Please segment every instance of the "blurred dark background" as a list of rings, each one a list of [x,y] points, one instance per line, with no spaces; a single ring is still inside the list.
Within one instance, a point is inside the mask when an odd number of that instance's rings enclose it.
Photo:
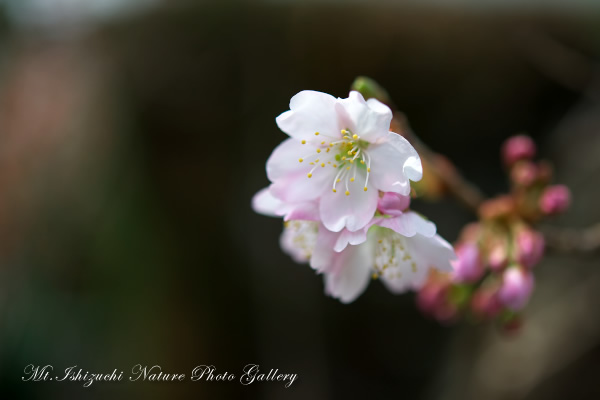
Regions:
[[[344,97],[356,75],[371,76],[386,88],[424,143],[445,155],[489,196],[507,189],[498,154],[501,142],[515,133],[527,132],[537,140],[541,154],[555,165],[558,180],[571,186],[575,201],[569,214],[551,222],[555,226],[585,227],[599,221],[600,123],[600,8],[595,2],[531,2],[531,6],[460,3],[364,3],[237,2],[227,3],[138,1],[118,12],[112,2],[44,1],[0,2],[0,347],[0,399],[211,398],[303,399],[378,398],[433,399],[598,399],[600,366],[600,277],[598,254],[550,254],[538,268],[537,288],[520,334],[509,338],[492,325],[460,324],[449,328],[424,318],[414,306],[414,295],[393,296],[375,281],[356,302],[346,306],[324,295],[322,279],[307,266],[297,265],[278,248],[281,221],[254,214],[250,208],[251,195],[268,184],[263,166],[273,148],[285,138],[273,121],[298,90],[313,89]],[[246,363],[300,374],[289,390],[280,383],[253,383],[94,383],[89,389],[72,382],[22,382],[23,368],[29,364],[52,364],[58,372],[75,364],[91,372],[129,371],[134,364],[162,365],[163,371],[189,373],[195,365],[210,364],[239,376]],[[436,203],[415,202],[413,206],[436,222],[440,233],[451,241],[474,216],[450,198]]]

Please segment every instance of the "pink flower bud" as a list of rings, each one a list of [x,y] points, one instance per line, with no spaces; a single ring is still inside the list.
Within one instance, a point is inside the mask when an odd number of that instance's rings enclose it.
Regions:
[[[545,247],[545,241],[541,233],[535,231],[530,229],[523,229],[517,234],[516,245],[516,255],[518,262],[525,266],[530,268],[536,265],[540,261],[543,256]]]
[[[409,207],[410,203],[410,196],[404,196],[397,193],[389,192],[385,192],[383,196],[379,198],[377,206],[378,210],[383,214],[391,215],[395,216],[399,215]]]
[[[505,267],[508,260],[508,256],[507,252],[506,245],[502,244],[498,244],[493,247],[489,253],[488,258],[488,263],[490,268],[494,271],[499,271]]]
[[[540,197],[539,204],[541,211],[546,214],[551,215],[561,213],[565,211],[569,207],[571,198],[570,190],[564,185],[554,185],[546,188]]]
[[[515,311],[522,309],[528,301],[534,287],[534,278],[531,272],[522,268],[516,267],[511,267],[506,270],[503,275],[503,282],[498,294],[498,298],[503,305],[512,310]]]
[[[523,186],[529,186],[534,183],[538,176],[538,170],[537,166],[533,162],[527,161],[521,161],[516,163],[511,170],[510,176],[512,181],[518,185]]]
[[[442,285],[442,284],[430,282],[422,288],[418,293],[417,298],[417,305],[419,309],[423,312],[427,314],[433,315],[438,306],[446,301],[447,289],[447,285]]]
[[[456,251],[457,259],[452,261],[451,262],[454,268],[453,280],[460,282],[474,282],[481,278],[484,272],[479,250],[475,243],[467,242],[457,246]]]
[[[493,290],[480,288],[473,295],[471,301],[471,308],[474,313],[479,316],[486,318],[492,318],[498,314],[502,309],[502,305],[498,299],[497,292]]]
[[[529,136],[523,135],[518,135],[510,138],[505,141],[502,147],[502,156],[504,161],[507,165],[511,165],[517,161],[525,159],[530,159],[534,157],[536,153],[536,147],[534,141]]]

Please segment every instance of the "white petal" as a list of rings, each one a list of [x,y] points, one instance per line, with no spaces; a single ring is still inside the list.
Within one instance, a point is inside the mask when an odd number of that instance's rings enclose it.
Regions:
[[[367,234],[368,226],[357,231],[353,232],[346,229],[340,231],[334,247],[334,251],[340,252],[346,248],[348,244],[353,245],[359,245],[367,240]]]
[[[436,235],[432,237],[426,237],[421,235],[417,235],[411,238],[407,238],[406,243],[418,267],[416,272],[412,280],[413,287],[419,289],[424,283],[431,267],[440,271],[452,271],[452,266],[450,262],[456,258],[455,252],[451,245],[440,236]]]
[[[290,136],[299,140],[310,140],[315,138],[315,132],[325,135],[339,137],[341,128],[339,126],[338,116],[336,112],[336,98],[330,95],[321,92],[305,90],[300,92],[291,98],[290,105],[290,111],[285,112],[276,118],[277,124],[281,130]]]
[[[296,203],[300,203],[317,199],[325,192],[330,191],[330,186],[335,176],[332,173],[332,168],[324,168],[318,167],[313,173],[311,178],[307,178],[307,171],[298,171],[297,173],[288,175],[275,181],[271,186],[271,194],[285,202]]]
[[[383,137],[389,132],[392,117],[392,113],[389,107],[375,99],[370,99],[366,102],[360,92],[352,91],[347,99],[338,99],[339,106],[338,109],[343,117],[342,119],[344,127],[350,130],[354,134],[358,134],[363,141],[374,142]]]
[[[332,270],[336,259],[339,255],[333,249],[336,241],[338,237],[337,233],[329,231],[321,224],[319,226],[316,244],[310,262],[312,268],[319,272],[323,272]]]
[[[371,161],[371,180],[374,186],[379,190],[385,192],[395,192],[407,196],[410,192],[410,185],[409,180],[417,181],[421,179],[422,175],[422,168],[420,158],[416,151],[405,138],[390,131],[385,139],[379,143],[371,145],[367,150]]]
[[[334,265],[334,271],[325,273],[325,289],[327,294],[338,299],[344,303],[349,303],[355,300],[367,287],[370,279],[373,254],[373,250],[368,241],[358,246],[349,246],[342,253],[337,253],[336,265]]]
[[[395,217],[378,219],[377,225],[391,229],[402,236],[411,237],[420,234],[427,237],[433,237],[436,233],[436,227],[434,223],[427,220],[417,213],[412,211],[409,211]]]
[[[318,206],[318,202],[314,201],[295,204],[290,204],[285,207],[285,212],[282,214],[285,215],[284,221],[288,221],[292,220],[315,221],[319,221],[320,219]]]
[[[264,188],[254,195],[252,199],[252,207],[255,212],[265,215],[270,216],[281,216],[279,212],[284,203],[282,202],[271,194],[268,187]]]
[[[349,183],[349,187],[350,195],[345,195],[345,189],[344,182],[340,182],[336,193],[332,192],[330,186],[323,194],[321,198],[319,207],[321,219],[326,228],[332,231],[338,232],[345,228],[353,232],[363,228],[370,222],[377,208],[378,192],[372,188],[365,192],[362,185],[364,181],[364,171],[360,169],[357,173],[356,181]]]
[[[313,150],[316,156],[316,148],[311,145],[303,145],[295,139],[290,138],[285,140],[275,148],[267,161],[266,167],[268,179],[272,182],[278,179],[284,178],[288,175],[307,170],[308,161],[300,163],[299,159]]]

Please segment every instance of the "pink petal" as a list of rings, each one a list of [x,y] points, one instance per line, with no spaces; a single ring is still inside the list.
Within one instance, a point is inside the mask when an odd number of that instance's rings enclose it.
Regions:
[[[338,232],[345,228],[354,232],[366,226],[371,220],[376,210],[378,195],[377,191],[372,189],[365,192],[362,187],[355,182],[350,185],[350,195],[345,195],[341,188],[334,194],[329,187],[322,196],[320,200],[320,214],[322,221],[326,228],[332,231]],[[363,181],[357,177],[358,182]]]
[[[355,300],[367,287],[370,279],[373,250],[372,246],[367,242],[357,246],[351,246],[347,248],[341,253],[337,253],[336,264],[332,270],[335,272],[325,273],[325,290],[328,295],[338,299],[343,303],[349,303]]]
[[[436,227],[434,223],[427,220],[415,212],[409,211],[398,216],[390,218],[379,218],[376,224],[383,227],[391,229],[397,233],[406,237],[411,237],[420,234],[426,237],[431,237],[435,235],[436,231]]]

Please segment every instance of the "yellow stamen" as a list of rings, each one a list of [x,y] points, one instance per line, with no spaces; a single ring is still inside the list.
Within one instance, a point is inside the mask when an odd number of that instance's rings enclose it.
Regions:
[[[312,173],[308,173],[307,177],[308,175],[308,178],[311,178],[312,177]]]
[[[299,161],[301,163],[304,161],[303,158],[300,158]]]
[[[347,190],[345,193],[347,197],[350,193],[348,190]]]
[[[302,140],[301,144],[302,142],[302,144],[306,144],[306,140]]]
[[[364,187],[364,188],[365,193],[368,189],[367,187]]]
[[[315,151],[317,151],[317,153],[321,153],[321,149],[319,148]]]
[[[319,132],[315,132],[315,136],[318,136],[319,134]]]
[[[321,167],[325,167],[325,163],[321,163]]]
[[[354,134],[353,137],[354,140],[358,139],[358,135],[356,134]]]
[[[350,182],[354,182],[355,178],[353,176],[350,180]]]
[[[332,189],[335,194],[337,192],[336,189]]]

